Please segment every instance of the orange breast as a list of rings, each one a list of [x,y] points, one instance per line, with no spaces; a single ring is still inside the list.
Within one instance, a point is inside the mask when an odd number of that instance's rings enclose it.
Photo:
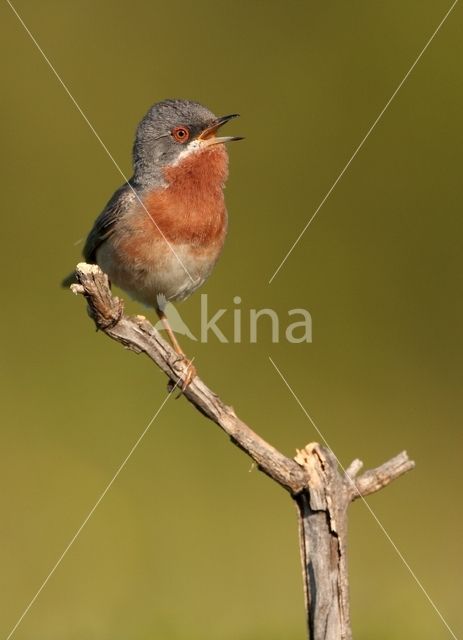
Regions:
[[[130,256],[132,261],[142,266],[151,263],[153,269],[156,263],[159,268],[172,252],[165,240],[173,247],[180,245],[188,247],[189,255],[215,262],[221,252],[227,231],[227,213],[224,200],[223,187],[228,174],[228,155],[223,145],[217,145],[187,157],[177,165],[166,169],[165,176],[168,187],[147,193],[143,201],[146,210],[140,206],[127,217],[126,231],[118,240],[118,250],[121,255]]]
[[[125,214],[107,243],[102,244],[98,258],[113,281],[139,300],[152,305],[159,291],[172,300],[185,298],[206,280],[219,256],[224,243],[227,227],[227,215],[223,194],[223,186],[227,176],[227,155],[223,145],[218,145],[187,157],[175,167],[168,168],[165,173],[167,187],[146,194],[143,200],[146,211],[140,204]]]
[[[175,166],[166,169],[165,176],[169,186],[164,189],[153,192],[146,197],[144,203],[148,211],[168,240],[174,243],[185,243],[199,248],[214,245],[224,239],[227,225],[227,216],[224,199],[223,188],[228,172],[228,158],[224,145],[218,145],[198,153],[194,153]]]

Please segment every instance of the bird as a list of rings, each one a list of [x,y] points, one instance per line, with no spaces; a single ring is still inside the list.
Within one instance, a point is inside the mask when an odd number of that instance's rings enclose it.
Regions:
[[[225,143],[244,139],[240,136],[217,136],[221,127],[239,115],[235,113],[219,117],[199,102],[182,99],[167,99],[154,104],[138,124],[133,147],[133,176],[116,190],[96,220],[86,240],[82,255],[87,263],[96,264],[106,273],[111,284],[117,285],[134,299],[155,310],[179,359],[185,360],[188,368],[181,389],[186,388],[198,373],[181,348],[165,314],[165,304],[180,301],[192,295],[209,277],[222,251],[227,233],[228,219],[223,190],[228,177],[228,155]],[[67,288],[76,280],[73,273],[61,282]]]

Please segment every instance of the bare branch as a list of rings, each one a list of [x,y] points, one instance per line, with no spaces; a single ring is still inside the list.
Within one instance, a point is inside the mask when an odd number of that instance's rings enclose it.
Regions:
[[[354,459],[347,469],[346,470],[346,475],[351,479],[355,478],[363,466],[363,462],[362,461],[358,459]]]
[[[376,469],[368,470],[358,477],[363,464],[359,459],[354,460],[345,472],[341,472],[337,459],[332,452],[314,442],[298,451],[295,459],[288,458],[264,440],[236,415],[232,407],[226,405],[199,377],[195,377],[182,394],[203,414],[223,429],[235,445],[242,449],[257,464],[258,468],[290,492],[298,507],[301,556],[303,565],[308,627],[310,640],[351,640],[348,588],[347,559],[347,509],[351,501],[377,491],[415,466],[404,451]],[[71,286],[73,292],[84,296],[87,300],[89,313],[98,328],[111,338],[137,353],[144,353],[159,366],[171,382],[181,384],[187,372],[189,363],[180,358],[153,326],[143,316],[129,317],[124,314],[122,301],[112,295],[107,276],[95,265],[80,263],[75,271],[78,283]]]
[[[131,317],[124,316],[122,302],[111,294],[107,277],[98,266],[80,263],[75,271],[79,283],[71,286],[74,293],[84,295],[88,303],[89,313],[98,328],[111,338],[138,353],[144,353],[156,363],[173,382],[181,381],[186,374],[187,366],[147,320],[141,316]],[[238,417],[232,407],[226,405],[199,377],[195,377],[184,393],[185,397],[201,412],[222,428],[230,437],[232,442],[252,458],[259,468],[292,494],[300,492],[307,484],[307,477],[304,471],[293,459],[286,457],[263,439]]]
[[[414,461],[410,460],[405,450],[393,458],[376,468],[365,472],[353,482],[348,480],[350,499],[352,501],[360,497],[364,497],[381,489],[397,478],[416,467]]]

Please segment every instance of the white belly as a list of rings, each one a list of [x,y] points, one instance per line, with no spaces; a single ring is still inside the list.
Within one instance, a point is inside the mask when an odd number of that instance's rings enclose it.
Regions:
[[[201,286],[209,276],[218,258],[218,252],[213,251],[201,257],[187,245],[175,245],[172,252],[167,245],[160,256],[159,250],[149,261],[143,261],[143,264],[135,262],[121,261],[114,246],[109,243],[103,243],[98,250],[96,256],[98,264],[109,277],[111,282],[123,289],[133,298],[149,306],[157,307],[157,296],[164,296],[166,300],[173,301],[185,299]]]

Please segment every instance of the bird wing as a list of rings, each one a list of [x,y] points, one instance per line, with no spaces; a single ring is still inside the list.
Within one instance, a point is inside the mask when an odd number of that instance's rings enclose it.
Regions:
[[[96,220],[93,227],[88,236],[84,247],[83,254],[86,262],[91,263],[96,263],[96,252],[100,245],[113,233],[115,225],[122,215],[125,212],[130,208],[136,199],[136,195],[132,187],[129,183],[125,183],[122,187],[117,190],[113,195],[102,212]]]

